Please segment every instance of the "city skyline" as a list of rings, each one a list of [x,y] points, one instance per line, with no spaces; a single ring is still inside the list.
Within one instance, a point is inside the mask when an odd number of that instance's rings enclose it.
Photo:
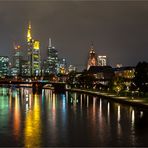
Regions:
[[[1,32],[0,37],[1,42],[0,47],[0,56],[9,56],[10,58],[13,48],[13,42],[22,43],[26,41],[27,29],[28,20],[32,22],[32,31],[33,37],[37,38],[41,43],[41,57],[42,59],[46,58],[47,54],[46,54],[48,46],[48,37],[52,38],[53,45],[57,48],[60,56],[66,58],[68,63],[81,67],[86,68],[88,55],[91,42],[92,40],[94,43],[94,48],[97,55],[106,55],[109,59],[110,65],[114,67],[117,64],[123,64],[123,66],[129,65],[134,66],[140,61],[147,61],[148,34],[148,30],[147,26],[148,22],[148,2],[124,2],[118,1],[114,2],[100,1],[95,1],[91,2],[87,1],[59,1],[55,2],[51,1],[37,2],[38,1],[26,2],[9,1],[5,2],[0,2],[0,16],[1,20],[0,29]]]

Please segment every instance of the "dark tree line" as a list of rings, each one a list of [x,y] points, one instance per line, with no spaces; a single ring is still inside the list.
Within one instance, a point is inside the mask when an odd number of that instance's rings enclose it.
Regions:
[[[134,87],[139,90],[139,91],[144,93],[144,95],[147,91],[148,93],[148,63],[146,62],[139,62],[136,67],[135,70],[135,78],[133,80],[134,83],[133,84],[134,86],[132,87],[136,86]]]

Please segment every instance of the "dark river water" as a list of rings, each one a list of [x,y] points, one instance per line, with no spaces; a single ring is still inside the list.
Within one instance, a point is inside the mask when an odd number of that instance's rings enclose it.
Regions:
[[[85,146],[148,146],[148,110],[144,110],[120,104],[106,100],[105,99],[90,95],[71,92],[67,92],[64,94],[57,94],[50,90],[42,90],[42,94],[32,94],[32,90],[29,88],[12,88],[14,89],[0,87],[0,146],[29,147],[62,146],[78,146],[76,147]]]

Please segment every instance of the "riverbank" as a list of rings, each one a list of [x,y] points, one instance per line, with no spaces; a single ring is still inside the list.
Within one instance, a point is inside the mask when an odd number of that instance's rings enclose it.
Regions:
[[[106,92],[100,92],[93,90],[78,89],[74,88],[70,89],[70,88],[65,89],[68,91],[70,91],[84,93],[86,93],[94,95],[101,97],[104,97],[106,99],[120,103],[121,103],[137,107],[142,108],[148,109],[148,98],[133,97],[119,96],[115,94]]]

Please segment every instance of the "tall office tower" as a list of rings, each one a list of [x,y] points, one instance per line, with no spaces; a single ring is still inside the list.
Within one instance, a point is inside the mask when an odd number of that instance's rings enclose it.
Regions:
[[[28,61],[26,60],[21,60],[21,75],[24,76],[28,76]]]
[[[87,70],[88,70],[90,66],[97,66],[97,59],[96,54],[93,47],[93,44],[92,44],[89,50],[89,54],[87,66]]]
[[[21,59],[22,61],[21,49],[20,45],[15,45],[14,43],[14,52],[13,63],[13,67],[14,71],[13,69],[13,75],[16,75],[17,76],[21,74]]]
[[[32,76],[32,53],[33,45],[33,41],[31,33],[31,22],[29,22],[27,33],[27,62],[28,60],[27,67],[27,71],[26,75],[28,76]]]
[[[27,71],[26,75],[29,76],[39,76],[41,73],[41,68],[40,64],[41,66],[40,51],[40,46],[39,48],[40,44],[39,41],[35,40],[32,39],[31,30],[31,24],[29,21],[29,24],[27,32],[27,49],[28,47],[27,54],[27,60],[28,62],[27,67]]]
[[[51,38],[49,38],[48,53],[48,57],[46,62],[47,68],[45,71],[45,73],[49,73],[48,74],[50,73],[57,74],[58,72],[59,59],[58,58],[58,52],[55,48],[55,47],[52,46],[51,42]]]
[[[32,66],[31,64],[32,70],[32,75],[35,76],[40,76],[41,72],[41,66],[40,51],[40,45],[39,41],[35,40],[33,43],[32,54],[32,61],[31,59],[32,63]]]
[[[9,75],[9,58],[6,56],[0,56],[0,77],[1,77]]]
[[[107,57],[105,56],[98,56],[98,66],[107,66]]]

